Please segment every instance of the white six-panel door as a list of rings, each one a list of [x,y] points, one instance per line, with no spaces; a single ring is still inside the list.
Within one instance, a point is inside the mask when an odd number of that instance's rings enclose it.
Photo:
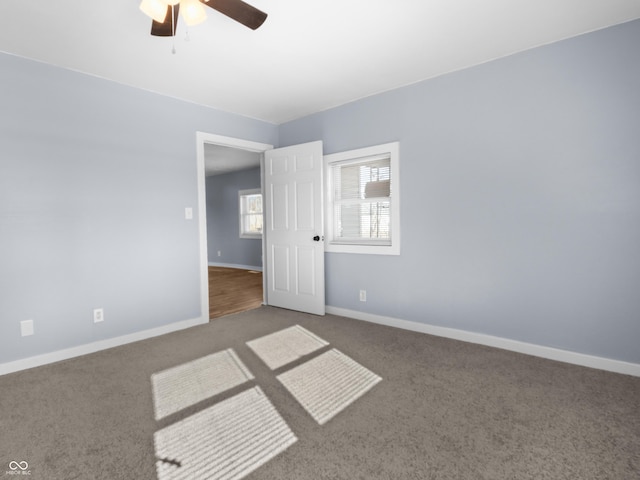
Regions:
[[[266,251],[268,269],[267,288],[267,304],[274,306],[321,315],[325,314],[324,259],[324,240],[322,170],[322,141],[265,151],[264,160],[264,183]]]

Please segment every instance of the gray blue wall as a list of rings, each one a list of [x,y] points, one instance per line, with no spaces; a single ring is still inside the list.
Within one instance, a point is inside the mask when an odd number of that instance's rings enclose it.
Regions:
[[[398,140],[400,144],[402,252],[400,256],[326,254],[327,305],[480,333],[640,364],[640,29],[640,20],[536,49],[369,98],[281,125],[279,145],[286,146],[322,138],[326,154]],[[358,289],[367,289],[367,303],[358,302]]]
[[[239,205],[238,194],[239,190],[261,189],[261,177],[259,168],[255,168],[226,174],[207,177],[206,183],[207,205],[207,225],[208,259],[210,264],[219,264],[250,267],[256,269],[262,269],[262,239],[239,238]],[[221,255],[217,256],[219,250]]]
[[[206,108],[21,58],[0,53],[0,363],[20,359],[200,317],[199,252],[198,222],[184,220],[184,207],[192,206],[197,219],[196,130],[276,144],[277,126]],[[36,335],[21,338],[19,321],[33,318]],[[93,308],[104,308],[105,322],[93,324]]]
[[[401,256],[326,255],[327,303],[332,306],[460,329],[626,361],[640,363],[640,140],[640,20],[533,50],[369,98],[277,127],[0,53],[0,363],[152,328],[200,316],[197,223],[184,220],[184,207],[197,207],[195,131],[201,131],[285,146],[322,138],[326,154],[397,140],[401,141],[402,247]],[[34,319],[36,336],[20,337],[19,320]],[[94,307],[105,308],[105,323],[93,324],[91,316]],[[367,303],[358,302],[358,289],[367,289]]]

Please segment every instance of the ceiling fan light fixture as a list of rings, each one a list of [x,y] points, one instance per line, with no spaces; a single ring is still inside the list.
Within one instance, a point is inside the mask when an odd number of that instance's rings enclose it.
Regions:
[[[180,3],[180,0],[161,0],[165,3],[170,6],[174,6]]]
[[[148,16],[157,22],[162,23],[165,21],[167,14],[167,3],[162,0],[142,0],[140,6],[140,10]]]
[[[180,12],[184,19],[186,24],[190,26],[196,25],[205,21],[207,17],[206,12],[204,6],[200,0],[181,0],[180,5]]]

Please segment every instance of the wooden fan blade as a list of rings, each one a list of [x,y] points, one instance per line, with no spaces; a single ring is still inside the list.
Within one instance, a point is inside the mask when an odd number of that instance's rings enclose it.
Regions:
[[[254,30],[261,26],[267,18],[267,14],[248,4],[240,0],[205,0],[205,4],[234,20]]]
[[[164,22],[159,22],[152,20],[151,35],[158,36],[174,36],[177,25],[180,4],[176,4],[173,8],[173,23],[171,20],[171,5],[167,6],[167,11],[166,16]]]

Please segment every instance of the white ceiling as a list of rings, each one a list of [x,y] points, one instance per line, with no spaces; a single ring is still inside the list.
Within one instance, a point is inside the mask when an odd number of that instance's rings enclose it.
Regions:
[[[205,143],[204,145],[205,163],[205,176],[220,175],[236,171],[259,167],[260,163],[260,153],[218,145]]]
[[[179,23],[175,55],[171,53],[172,39],[149,36],[150,21],[138,8],[140,0],[0,0],[0,50],[101,77],[196,103],[278,124],[374,94],[484,62],[530,48],[640,17],[640,0],[286,0],[246,0],[269,15],[263,26],[254,32],[209,8],[207,21],[189,29],[190,41],[184,41],[185,25]]]

